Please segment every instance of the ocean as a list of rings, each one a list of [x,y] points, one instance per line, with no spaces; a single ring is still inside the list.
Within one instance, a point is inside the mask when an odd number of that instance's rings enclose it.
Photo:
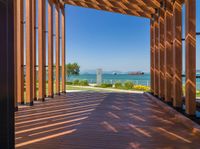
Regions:
[[[140,85],[150,86],[150,75],[151,74],[147,73],[143,75],[136,75],[120,74],[115,75],[111,74],[104,74],[102,75],[102,79],[103,83],[109,83],[113,84],[118,81],[123,83],[123,82],[127,81],[131,81],[135,84]],[[66,79],[69,81],[78,80],[76,79],[81,80],[86,80],[90,83],[96,83],[96,74],[81,74],[77,76],[71,76],[68,78]],[[200,90],[200,80],[198,77],[196,80],[196,85],[198,90]],[[183,86],[185,83],[185,77],[183,77]]]

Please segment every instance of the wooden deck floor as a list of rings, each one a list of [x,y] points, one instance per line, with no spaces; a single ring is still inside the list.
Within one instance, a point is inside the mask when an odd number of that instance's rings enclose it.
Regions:
[[[141,149],[145,148],[148,149],[158,149],[156,148],[169,149],[175,148],[182,149],[196,149],[200,147],[200,136],[196,136],[188,129],[181,124],[176,122],[173,117],[168,114],[161,108],[142,94],[114,93],[92,93],[81,92],[77,93],[69,93],[49,100],[43,103],[38,103],[32,107],[19,109],[21,110],[16,113],[16,148],[19,149]]]

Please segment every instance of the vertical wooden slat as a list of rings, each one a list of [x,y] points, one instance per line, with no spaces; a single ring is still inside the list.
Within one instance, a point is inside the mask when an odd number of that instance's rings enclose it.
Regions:
[[[62,27],[62,92],[65,93],[66,91],[65,83],[66,79],[65,64],[65,51],[66,53],[65,48],[65,8],[63,8],[62,13],[62,20],[61,18],[62,22],[62,25],[61,23]]]
[[[186,99],[185,97],[186,105],[186,113],[189,115],[195,115],[196,109],[196,0],[187,0],[185,1],[186,13],[185,25],[186,27],[186,66]]]
[[[60,32],[59,30],[60,24],[59,21],[60,21],[59,17],[60,19],[59,14],[59,8],[56,8],[55,15],[55,22],[56,38],[56,94],[58,94],[59,96],[60,92],[60,67],[59,69],[60,65],[60,44],[59,40],[60,34],[59,32]]]
[[[53,22],[54,24],[53,19],[53,11],[52,7],[53,8],[51,3],[49,1],[48,6],[48,97],[51,97],[52,99],[53,95]]]
[[[160,98],[164,98],[164,76],[165,78],[164,73],[164,53],[165,49],[164,44],[164,10],[162,9],[160,9],[159,18],[159,66],[160,64],[159,69],[160,67],[159,71],[160,69],[159,78],[159,96]]]
[[[172,59],[173,61],[172,56],[172,25],[172,8],[171,4],[168,4],[167,6],[167,10],[165,12],[165,43],[165,101],[168,102],[172,102],[172,83],[173,79],[172,77],[173,71],[172,64],[173,66]]]
[[[14,137],[14,3],[13,5],[14,0],[8,0],[4,1],[0,0],[0,21],[1,19],[0,26],[0,48],[1,46],[0,53],[0,149],[14,149],[15,140]]]
[[[159,18],[155,17],[155,21],[154,24],[155,22],[154,31],[154,35],[155,39],[154,42],[155,40],[154,47],[155,48],[154,51],[155,51],[154,54],[154,62],[155,74],[154,83],[155,81],[154,88],[154,93],[157,97],[159,94],[159,69],[158,71],[159,67],[159,59],[158,44],[158,19]]]
[[[16,40],[17,46],[17,53],[16,51],[17,57],[17,100],[18,104],[24,104],[24,66],[23,68],[24,62],[24,14],[23,10],[24,6],[24,2],[23,0],[19,0],[18,2],[17,0],[17,9],[18,7],[17,14],[17,18],[16,20],[20,21],[19,23],[18,21],[17,32],[17,36]],[[20,23],[20,25],[18,24]]]
[[[32,88],[33,92],[32,90],[33,94],[32,92],[33,96],[32,94],[34,100],[38,99],[37,98],[36,91],[36,32],[37,28],[36,21],[36,0],[33,0],[32,3],[32,13],[33,11],[32,16],[32,76],[33,74],[32,79]]]
[[[182,6],[180,2],[176,1],[175,0],[173,7],[173,59],[174,75],[173,82],[174,88],[173,86],[174,92],[173,90],[174,95],[173,106],[177,108],[181,108],[182,106]]]
[[[151,46],[150,44],[151,50],[150,48],[151,52],[149,53],[151,53],[150,58],[151,59],[150,62],[151,67],[150,65],[151,77],[151,91],[154,95],[154,22],[153,17],[150,22],[151,27],[150,30],[150,37],[151,43],[150,41]]]
[[[34,26],[34,25],[32,21],[32,0],[28,0],[30,1],[26,1],[26,33],[25,31],[26,35],[26,104],[29,105],[33,105],[32,87],[32,26]]]
[[[44,101],[45,95],[45,71],[45,59],[46,41],[46,32],[45,34],[46,28],[46,0],[42,0],[38,1],[38,49],[39,57],[38,55],[39,62],[38,79],[39,89],[38,96],[38,100],[43,101]]]

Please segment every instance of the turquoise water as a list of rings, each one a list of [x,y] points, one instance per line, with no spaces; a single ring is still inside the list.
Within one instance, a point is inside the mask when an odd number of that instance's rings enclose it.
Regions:
[[[119,74],[118,75],[108,74],[103,74],[102,77],[103,83],[112,83],[112,84],[118,81],[123,82],[127,81],[127,80],[131,81],[136,84],[139,84],[149,86],[150,84],[150,74],[138,75]],[[77,79],[80,80],[88,80],[89,83],[96,83],[96,74],[82,74],[78,76],[70,76],[68,79],[68,81],[72,81]]]
[[[113,84],[118,81],[122,82],[122,83],[128,80],[134,82],[132,83],[142,85],[149,86],[150,86],[150,74],[138,75],[119,74],[118,75],[108,74],[103,74],[102,77],[103,83],[109,83]],[[77,79],[80,80],[88,80],[89,83],[96,83],[96,74],[81,74],[77,76],[70,76],[68,79],[68,81],[72,81]],[[198,90],[200,90],[200,80],[198,77],[196,80],[196,85]],[[183,77],[183,86],[185,83],[185,77]]]

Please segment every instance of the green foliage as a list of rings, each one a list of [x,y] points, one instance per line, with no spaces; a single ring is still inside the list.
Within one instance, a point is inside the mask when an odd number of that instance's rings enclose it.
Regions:
[[[113,87],[113,85],[108,83],[104,83],[99,86],[103,88],[108,88]]]
[[[75,80],[71,83],[74,85],[79,85],[79,80]]]
[[[126,81],[124,84],[124,88],[127,89],[132,89],[134,85],[131,81]]]
[[[82,86],[89,86],[89,84],[87,80],[81,80],[80,82],[79,80],[79,85]]]
[[[66,82],[66,85],[72,85],[74,83],[72,82]]]
[[[68,76],[75,75],[79,75],[80,71],[80,65],[79,67],[78,63],[70,63],[66,65],[67,69],[67,74]]]
[[[120,89],[124,88],[123,87],[123,84],[121,82],[117,82],[114,84],[115,88]]]
[[[150,91],[150,87],[141,85],[134,85],[133,89],[136,90],[145,91],[147,91],[145,92]]]

